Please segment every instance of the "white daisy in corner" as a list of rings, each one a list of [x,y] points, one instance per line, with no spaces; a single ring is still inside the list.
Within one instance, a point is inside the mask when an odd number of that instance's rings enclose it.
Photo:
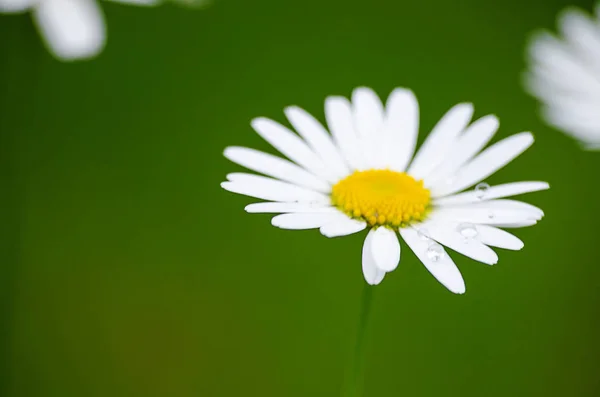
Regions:
[[[290,160],[245,147],[227,147],[224,154],[229,160],[266,176],[232,172],[221,185],[225,190],[267,201],[247,205],[246,211],[252,213],[278,213],[272,219],[272,225],[285,229],[318,229],[326,237],[343,236],[369,229],[362,250],[362,269],[367,284],[379,284],[387,273],[393,271],[399,263],[401,248],[397,232],[435,278],[454,293],[465,293],[463,277],[443,246],[490,265],[497,262],[498,256],[489,246],[518,250],[524,246],[520,240],[499,227],[513,228],[533,225],[544,215],[540,209],[524,202],[502,198],[549,188],[546,182],[518,182],[492,186],[480,183],[474,190],[458,193],[483,180],[518,156],[533,143],[533,136],[527,132],[513,135],[480,152],[493,136],[499,124],[495,116],[485,116],[469,125],[473,112],[471,104],[457,104],[438,122],[414,157],[418,133],[419,113],[417,100],[409,89],[395,89],[389,97],[385,108],[375,93],[367,88],[356,88],[351,102],[342,97],[328,97],[325,102],[325,114],[331,135],[315,118],[294,105],[284,111],[298,135],[270,119],[258,118],[252,121],[253,129]]]
[[[32,11],[33,19],[39,30],[49,51],[57,58],[65,61],[92,58],[104,48],[106,37],[104,18],[101,10],[96,0],[0,0],[0,13],[18,13]],[[160,0],[112,0],[117,2],[145,6],[156,5]]]
[[[529,92],[542,102],[541,114],[548,124],[576,138],[588,149],[600,149],[600,3],[597,4],[595,16],[591,16],[578,9],[567,9],[559,15],[558,22],[561,38],[546,32],[538,34],[531,40],[527,50],[530,65],[525,77],[525,84]]]

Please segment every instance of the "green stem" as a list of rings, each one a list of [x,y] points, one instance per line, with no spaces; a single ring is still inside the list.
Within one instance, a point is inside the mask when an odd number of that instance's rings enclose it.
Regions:
[[[360,397],[362,394],[364,371],[364,365],[366,348],[366,336],[373,292],[373,287],[365,283],[362,295],[360,314],[356,336],[356,343],[350,369],[347,375],[346,383],[342,395],[344,397]]]

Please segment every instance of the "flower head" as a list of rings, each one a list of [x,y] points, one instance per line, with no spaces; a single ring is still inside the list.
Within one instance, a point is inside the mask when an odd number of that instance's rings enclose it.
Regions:
[[[104,18],[96,0],[0,0],[0,12],[9,13],[17,13],[31,10],[36,24],[48,48],[54,56],[62,60],[88,59],[95,56],[102,50],[105,44],[106,36]],[[136,5],[152,5],[157,4],[159,0],[112,0],[118,2]]]
[[[558,19],[560,38],[547,32],[540,33],[533,37],[527,49],[530,66],[525,76],[525,84],[529,92],[542,102],[541,114],[547,123],[579,140],[588,149],[600,149],[600,3],[597,4],[595,16],[591,16],[577,9],[568,9],[562,12]]]
[[[289,160],[245,147],[228,147],[223,154],[230,160],[265,176],[243,173],[231,173],[221,185],[225,190],[267,201],[247,205],[246,211],[252,213],[275,213],[271,224],[284,229],[318,229],[326,237],[343,236],[369,229],[362,250],[362,267],[365,280],[370,284],[379,284],[387,273],[393,271],[399,263],[401,249],[398,233],[434,277],[454,293],[464,293],[465,287],[462,276],[443,245],[483,263],[495,264],[499,258],[490,247],[518,250],[524,246],[520,240],[499,227],[520,227],[534,225],[544,214],[539,208],[523,202],[503,198],[549,188],[546,182],[516,182],[491,187],[481,181],[514,159],[533,143],[532,135],[526,132],[511,136],[480,152],[492,138],[499,125],[495,116],[485,116],[469,124],[474,110],[471,104],[458,104],[448,111],[433,129],[415,156],[419,119],[418,103],[412,91],[397,88],[389,95],[385,108],[375,93],[367,88],[356,88],[351,101],[335,96],[326,98],[325,111],[329,132],[316,119],[298,107],[287,107],[284,112],[299,136],[271,119],[259,118],[252,120],[253,129]],[[458,193],[476,184],[475,190]]]

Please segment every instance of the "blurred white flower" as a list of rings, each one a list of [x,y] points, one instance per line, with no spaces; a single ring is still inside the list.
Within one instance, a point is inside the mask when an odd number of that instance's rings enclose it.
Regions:
[[[104,47],[106,36],[104,17],[96,0],[0,0],[0,12],[7,13],[18,13],[31,10],[34,20],[47,47],[54,56],[64,61],[91,58],[98,54]],[[122,3],[144,6],[156,5],[160,0],[112,0]]]
[[[559,37],[546,32],[539,33],[533,37],[527,48],[529,67],[525,74],[524,82],[528,91],[542,102],[541,114],[547,123],[579,140],[588,149],[600,149],[600,3],[597,4],[595,16],[591,16],[580,10],[571,8],[565,10],[558,16]]]
[[[495,116],[485,116],[469,125],[473,112],[471,104],[457,104],[439,121],[415,155],[419,122],[418,102],[411,90],[397,89],[392,92],[385,107],[375,93],[367,88],[356,88],[350,101],[342,97],[328,97],[325,103],[325,112],[330,134],[316,119],[295,105],[284,109],[288,119],[299,135],[270,119],[258,118],[251,122],[257,133],[290,160],[245,147],[227,147],[224,154],[228,159],[263,176],[246,173],[231,173],[221,186],[228,191],[268,201],[247,205],[246,211],[252,213],[279,213],[271,219],[274,226],[285,229],[318,229],[326,237],[346,236],[369,228],[362,250],[362,267],[365,280],[370,284],[379,284],[387,273],[393,271],[399,263],[401,250],[397,232],[435,278],[454,293],[465,293],[465,284],[458,269],[442,245],[480,262],[493,265],[499,258],[489,246],[517,250],[524,246],[518,238],[499,227],[514,228],[534,225],[543,215],[542,210],[524,202],[503,198],[549,188],[546,182],[516,182],[491,187],[481,181],[513,160],[533,143],[533,136],[527,132],[513,135],[480,152],[493,137],[499,124]],[[476,184],[475,190],[458,193]]]

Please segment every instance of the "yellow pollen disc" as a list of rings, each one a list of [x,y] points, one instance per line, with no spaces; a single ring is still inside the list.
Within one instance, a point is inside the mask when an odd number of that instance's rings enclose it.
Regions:
[[[367,171],[356,171],[333,186],[331,196],[332,204],[351,217],[364,220],[373,226],[380,225],[390,226],[395,228],[405,226],[410,223],[424,220],[430,207],[430,191],[423,186],[423,180],[418,181],[405,173],[388,170],[369,170]]]

